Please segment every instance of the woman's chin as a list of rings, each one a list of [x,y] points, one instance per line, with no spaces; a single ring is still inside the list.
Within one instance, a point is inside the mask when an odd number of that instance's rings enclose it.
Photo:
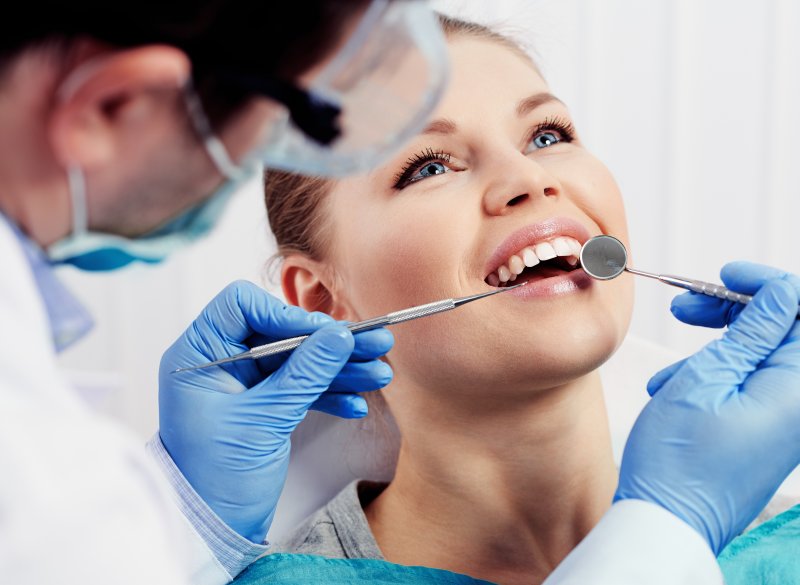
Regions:
[[[542,351],[541,345],[536,352],[518,355],[503,367],[499,369],[504,373],[492,377],[497,387],[506,389],[507,394],[520,394],[529,396],[533,392],[543,391],[566,385],[592,374],[614,354],[623,338],[615,335],[609,335],[601,339],[594,337],[590,342],[568,345],[558,345],[559,349],[548,351]]]
[[[580,320],[575,314],[563,319],[558,327],[550,323],[540,328],[518,322],[506,327],[483,327],[480,336],[462,327],[448,328],[446,336],[441,330],[427,331],[425,336],[416,331],[413,339],[418,343],[405,343],[413,340],[398,337],[396,347],[389,356],[397,372],[414,372],[409,379],[413,385],[438,393],[444,392],[470,396],[474,398],[490,396],[529,396],[534,392],[564,385],[590,374],[611,357],[624,339],[628,321],[607,311],[598,318]]]

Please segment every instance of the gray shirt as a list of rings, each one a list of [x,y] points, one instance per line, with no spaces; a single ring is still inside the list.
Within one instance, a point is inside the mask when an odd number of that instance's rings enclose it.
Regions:
[[[276,543],[270,552],[282,552],[319,555],[331,558],[360,558],[385,560],[371,531],[363,509],[383,491],[388,484],[360,480],[352,482],[347,486],[325,506],[313,514],[286,538]]]
[[[361,480],[352,482],[326,505],[311,516],[285,539],[276,543],[270,552],[281,552],[318,555],[330,558],[359,558],[385,560],[371,531],[363,509],[385,489],[388,484]],[[800,502],[797,498],[789,498],[777,495],[748,528],[751,529]]]

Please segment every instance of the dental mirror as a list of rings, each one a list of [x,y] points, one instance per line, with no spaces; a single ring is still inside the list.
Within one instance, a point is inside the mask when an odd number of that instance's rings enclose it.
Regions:
[[[612,236],[600,235],[589,239],[582,247],[579,258],[582,268],[589,276],[599,280],[609,280],[615,278],[626,271],[633,274],[657,280],[663,283],[701,294],[729,301],[745,304],[751,302],[752,296],[730,290],[722,285],[680,276],[654,273],[632,268],[627,266],[627,251],[622,242]],[[797,314],[800,320],[800,307]]]
[[[627,252],[625,247],[616,237],[605,235],[599,235],[590,239],[582,246],[580,254],[580,263],[584,271],[590,276],[599,280],[609,280],[615,278],[625,271],[627,262]]]

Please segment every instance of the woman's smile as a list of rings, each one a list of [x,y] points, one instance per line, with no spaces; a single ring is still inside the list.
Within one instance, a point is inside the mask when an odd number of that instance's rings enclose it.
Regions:
[[[502,287],[523,282],[528,286],[517,288],[512,294],[518,298],[531,299],[567,294],[593,286],[591,280],[578,266],[578,258],[582,244],[590,237],[590,231],[580,222],[568,217],[553,217],[523,227],[515,231],[498,245],[487,263],[489,272],[484,281],[492,287]]]

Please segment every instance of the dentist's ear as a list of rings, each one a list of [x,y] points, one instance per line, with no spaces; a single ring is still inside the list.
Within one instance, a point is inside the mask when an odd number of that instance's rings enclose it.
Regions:
[[[338,320],[357,321],[358,317],[347,302],[335,291],[332,274],[322,264],[299,254],[290,254],[284,260],[281,272],[281,282],[284,295],[288,303],[298,306],[308,311],[320,311],[328,314]]]
[[[151,45],[130,49],[126,49],[91,57],[67,75],[55,94],[49,118],[49,137],[56,159],[65,167],[76,164],[85,169],[113,160],[125,152],[125,141],[130,141],[135,131],[141,137],[152,125],[163,124],[163,117],[154,114],[160,108],[163,113],[168,106],[174,112],[175,94],[189,79],[191,64],[185,53],[173,47],[162,45]]]

